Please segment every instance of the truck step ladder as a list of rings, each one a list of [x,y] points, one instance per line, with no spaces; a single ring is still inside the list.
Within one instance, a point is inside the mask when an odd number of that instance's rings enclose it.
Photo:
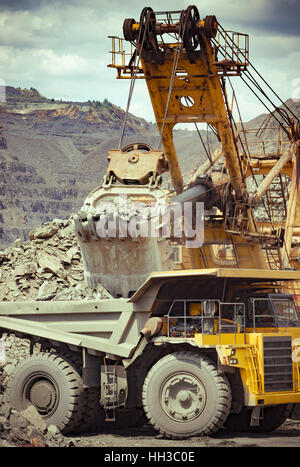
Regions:
[[[115,365],[105,365],[105,372],[106,380],[103,385],[104,393],[104,397],[106,401],[105,408],[104,406],[105,412],[105,421],[111,422],[115,422],[116,420],[115,408],[117,407],[118,403],[118,398],[117,381]]]

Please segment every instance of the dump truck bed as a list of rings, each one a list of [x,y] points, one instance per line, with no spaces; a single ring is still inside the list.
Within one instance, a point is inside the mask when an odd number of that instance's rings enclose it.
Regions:
[[[92,300],[40,302],[36,301],[20,302],[0,302],[0,326],[2,330],[20,333],[30,336],[38,336],[46,339],[86,348],[126,358],[130,356],[135,348],[140,337],[140,333],[150,313],[145,310],[134,311],[136,307],[125,299],[108,299],[106,300]]]
[[[130,299],[121,298],[116,299],[66,301],[52,301],[0,302],[0,331],[19,333],[26,336],[35,336],[52,341],[60,342],[123,358],[131,357],[141,337],[141,332],[154,309],[154,304],[168,300],[176,299],[180,293],[192,293],[192,289],[197,292],[199,298],[208,296],[219,289],[223,289],[225,279],[228,288],[239,283],[245,285],[253,283],[278,283],[280,287],[284,281],[300,280],[300,272],[290,271],[235,269],[206,269],[174,271],[152,273],[148,278]]]

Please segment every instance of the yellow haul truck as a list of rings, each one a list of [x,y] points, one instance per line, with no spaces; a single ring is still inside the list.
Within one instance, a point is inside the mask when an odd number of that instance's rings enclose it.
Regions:
[[[278,293],[283,281],[291,279],[296,273],[289,271],[270,271],[267,282],[264,270],[209,269],[153,273],[131,298],[125,298],[90,301],[0,303],[0,324],[2,332],[10,332],[31,340],[33,352],[31,356],[20,362],[10,380],[7,391],[8,401],[19,411],[33,404],[47,424],[55,424],[65,433],[84,431],[89,427],[103,427],[104,421],[127,423],[137,422],[143,410],[153,427],[167,437],[179,439],[197,435],[211,435],[224,426],[233,431],[261,432],[274,430],[286,420],[300,403],[300,322],[292,296]]]
[[[143,9],[140,20],[128,19],[124,22],[124,38],[136,47],[128,66],[113,64],[120,77],[145,78],[155,113],[164,151],[137,143],[109,152],[109,165],[103,184],[91,192],[80,211],[74,217],[74,226],[81,249],[86,282],[91,288],[100,283],[115,297],[103,300],[45,302],[41,301],[0,303],[0,329],[2,333],[11,333],[31,341],[31,357],[20,362],[10,380],[7,390],[8,401],[19,411],[33,404],[47,424],[55,424],[65,433],[84,431],[93,424],[136,422],[144,412],[150,423],[165,436],[178,439],[198,435],[211,435],[224,426],[231,430],[259,432],[272,430],[297,411],[300,400],[300,374],[299,370],[300,320],[291,294],[286,293],[286,285],[300,280],[300,271],[292,270],[288,261],[292,242],[282,244],[283,236],[271,222],[260,231],[253,213],[254,204],[282,168],[299,158],[299,125],[288,118],[290,142],[295,150],[268,160],[271,170],[253,198],[249,196],[246,179],[253,166],[250,154],[240,154],[238,136],[226,97],[224,78],[244,73],[249,63],[246,35],[222,33],[225,43],[215,41],[219,25],[214,15],[201,19],[195,5],[176,13],[178,19],[172,20],[173,12],[164,12],[165,21],[158,22],[152,8]],[[205,203],[203,243],[197,248],[184,248],[182,270],[176,270],[172,256],[173,247],[165,236],[141,237],[132,228],[126,237],[120,226],[129,227],[138,200],[147,206],[153,202],[173,202],[161,185],[161,176],[168,168],[170,172],[178,204],[191,200]],[[225,164],[222,174],[201,172],[185,190],[172,138],[172,131],[176,122],[204,122],[214,129],[222,147],[210,161],[209,168],[223,153]],[[294,236],[296,200],[291,202],[286,241]],[[106,236],[111,218],[122,220],[118,231]],[[216,252],[229,248],[232,254],[229,260]],[[157,39],[165,34],[173,36],[173,43]],[[271,268],[268,258],[274,248],[277,252]],[[112,52],[124,59],[123,47]],[[120,196],[126,202],[125,217],[123,204],[116,201]],[[109,211],[107,204],[116,206],[116,210]],[[296,170],[293,184],[298,187]],[[280,255],[285,251],[285,266]]]

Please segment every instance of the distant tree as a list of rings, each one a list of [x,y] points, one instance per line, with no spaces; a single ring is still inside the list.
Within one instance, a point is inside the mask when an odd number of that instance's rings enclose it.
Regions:
[[[112,107],[113,105],[106,97],[103,101],[103,103],[105,106]]]

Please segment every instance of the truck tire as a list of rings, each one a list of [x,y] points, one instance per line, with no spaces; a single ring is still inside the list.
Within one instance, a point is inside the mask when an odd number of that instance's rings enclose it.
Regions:
[[[73,432],[80,426],[83,416],[82,412],[84,407],[84,391],[80,371],[72,359],[67,360],[65,356],[55,353],[41,353],[31,356],[18,365],[8,383],[7,392],[7,399],[9,404],[19,411],[26,409],[29,405],[33,405],[40,414],[47,426],[52,424],[55,425],[65,434]]]
[[[143,387],[142,398],[145,413],[152,426],[167,438],[182,439],[193,436],[211,435],[217,432],[223,425],[229,414],[231,406],[231,389],[226,376],[218,374],[216,367],[212,361],[205,356],[192,352],[178,352],[165,356],[154,365],[146,376]]]
[[[291,412],[291,404],[281,404],[275,406],[265,407],[263,411],[263,418],[258,426],[250,426],[251,419],[251,415],[252,411],[249,409],[244,409],[238,414],[230,414],[224,426],[230,431],[235,432],[242,432],[257,433],[270,432],[276,429],[286,421],[289,416]]]

